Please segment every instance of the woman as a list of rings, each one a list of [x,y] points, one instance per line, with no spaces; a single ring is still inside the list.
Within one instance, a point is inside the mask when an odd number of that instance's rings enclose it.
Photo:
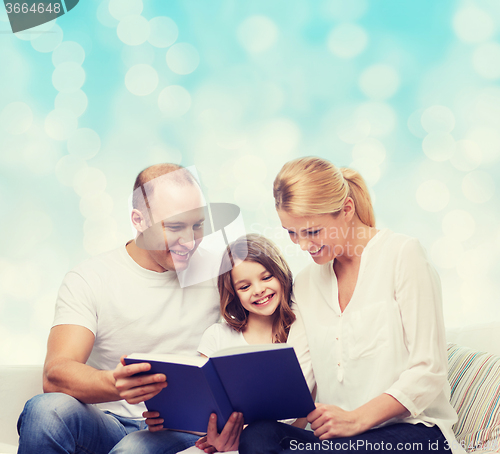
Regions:
[[[463,452],[456,444],[451,427],[458,417],[449,403],[449,389],[447,379],[447,359],[439,278],[429,262],[418,240],[383,229],[376,229],[369,193],[361,176],[352,169],[339,169],[329,162],[318,158],[302,158],[286,163],[274,181],[274,194],[277,212],[292,241],[310,254],[315,263],[308,266],[297,276],[294,288],[295,299],[304,322],[317,384],[318,407],[307,416],[313,432],[269,421],[252,424],[242,432],[240,454],[309,451],[334,452],[355,451],[362,452],[383,451],[438,452]]]

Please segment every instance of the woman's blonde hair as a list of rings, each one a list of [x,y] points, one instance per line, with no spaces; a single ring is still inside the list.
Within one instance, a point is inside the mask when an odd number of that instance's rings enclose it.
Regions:
[[[284,165],[274,181],[274,195],[276,209],[282,210],[293,216],[310,216],[326,214],[335,214],[341,211],[347,198],[352,198],[355,208],[355,212],[362,223],[370,227],[375,227],[375,219],[370,196],[365,182],[357,171],[347,168],[338,168],[327,160],[315,157],[307,157],[290,161]]]
[[[273,315],[273,343],[285,343],[288,337],[290,327],[296,318],[291,308],[291,301],[293,277],[290,269],[280,252],[273,242],[262,236],[255,234],[248,234],[229,244],[223,256],[218,279],[218,288],[220,296],[220,303],[221,313],[225,321],[234,329],[239,332],[243,331],[248,322],[248,312],[242,305],[233,284],[230,271],[235,265],[235,260],[249,261],[261,264],[281,285],[281,300],[277,309]]]

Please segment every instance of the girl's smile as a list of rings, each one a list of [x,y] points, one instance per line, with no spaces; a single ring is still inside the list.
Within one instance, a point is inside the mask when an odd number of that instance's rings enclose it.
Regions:
[[[260,263],[244,260],[246,261],[237,261],[231,273],[234,288],[242,306],[249,312],[249,318],[256,316],[268,316],[273,315],[280,303],[282,296],[282,290],[280,282]]]

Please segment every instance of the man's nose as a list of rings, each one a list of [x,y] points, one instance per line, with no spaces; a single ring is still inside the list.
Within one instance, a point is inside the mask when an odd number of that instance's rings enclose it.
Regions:
[[[190,232],[186,230],[186,231],[182,232],[182,234],[179,239],[179,244],[186,248],[186,249],[191,250],[195,247],[195,239],[194,234],[191,230]]]

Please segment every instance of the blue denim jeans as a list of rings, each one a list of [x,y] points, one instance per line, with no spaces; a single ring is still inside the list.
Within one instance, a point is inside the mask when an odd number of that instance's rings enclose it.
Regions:
[[[391,452],[395,454],[411,452],[421,454],[451,454],[446,441],[438,426],[428,427],[422,424],[413,424],[401,423],[370,430],[357,436],[345,438],[336,438],[322,441],[315,437],[313,432],[273,421],[260,421],[248,426],[242,433],[240,438],[239,453],[244,454],[305,453],[325,453],[329,452],[344,453],[375,453],[379,454]]]
[[[199,437],[189,434],[172,431],[165,431],[154,433],[143,430],[146,426],[143,421],[126,418],[102,411],[91,405],[87,405],[68,395],[61,393],[49,393],[36,396],[27,402],[18,422],[18,431],[20,435],[18,454],[32,454],[36,453],[47,454],[106,454],[110,453],[159,454],[174,454],[193,445]]]

